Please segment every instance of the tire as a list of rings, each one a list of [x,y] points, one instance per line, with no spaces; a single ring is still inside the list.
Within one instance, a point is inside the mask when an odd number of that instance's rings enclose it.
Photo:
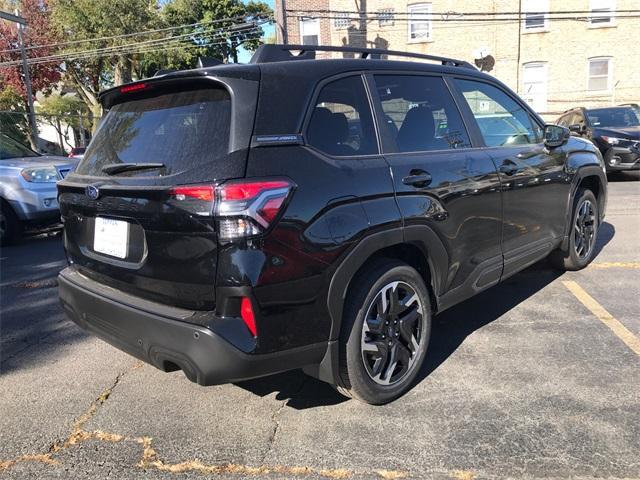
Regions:
[[[577,193],[572,214],[569,236],[566,249],[559,249],[553,252],[549,258],[553,266],[558,269],[574,271],[583,269],[592,261],[595,255],[595,248],[599,226],[599,215],[597,199],[591,190],[580,189]]]
[[[373,262],[354,279],[354,288],[350,291],[346,300],[340,340],[339,385],[335,387],[345,395],[373,405],[385,404],[404,394],[413,384],[426,355],[431,326],[431,306],[427,289],[421,275],[413,268],[401,262],[388,259],[381,259]]]
[[[5,246],[12,245],[18,242],[22,236],[23,228],[21,223],[11,207],[4,201],[0,201],[0,245]]]

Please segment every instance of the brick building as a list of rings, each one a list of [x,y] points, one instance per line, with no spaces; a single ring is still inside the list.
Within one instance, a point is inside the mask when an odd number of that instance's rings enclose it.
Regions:
[[[363,46],[443,55],[474,62],[513,88],[546,118],[553,119],[564,110],[576,106],[603,106],[621,103],[640,103],[640,43],[635,40],[640,28],[640,0],[433,0],[426,2],[419,0],[276,0],[278,19],[278,41],[284,41],[286,32],[288,43],[302,43]]]

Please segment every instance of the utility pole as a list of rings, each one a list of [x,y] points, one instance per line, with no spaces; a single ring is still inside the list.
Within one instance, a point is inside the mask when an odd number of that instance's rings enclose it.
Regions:
[[[23,29],[27,22],[24,18],[6,12],[0,11],[0,17],[6,20],[15,22],[17,24],[18,32],[18,38],[20,46],[22,63],[24,76],[24,81],[27,95],[28,109],[28,119],[31,132],[31,139],[32,145],[39,149],[38,133],[34,109],[32,89],[24,42]]]

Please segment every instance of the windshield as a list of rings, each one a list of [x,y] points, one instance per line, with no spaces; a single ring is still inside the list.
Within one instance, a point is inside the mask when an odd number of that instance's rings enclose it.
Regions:
[[[0,160],[4,160],[25,157],[37,157],[40,155],[27,147],[7,136],[3,134],[0,134]]]
[[[229,94],[226,90],[215,88],[171,93],[115,105],[106,115],[76,170],[78,174],[97,176],[104,176],[103,168],[108,165],[123,163],[150,163],[163,164],[162,168],[150,170],[141,170],[124,173],[123,176],[171,175],[213,161],[225,155],[229,143],[231,103]]]
[[[640,119],[637,112],[631,107],[618,107],[616,108],[611,108],[595,109],[587,111],[590,124],[595,127],[605,128],[608,127],[629,127],[640,126]]]

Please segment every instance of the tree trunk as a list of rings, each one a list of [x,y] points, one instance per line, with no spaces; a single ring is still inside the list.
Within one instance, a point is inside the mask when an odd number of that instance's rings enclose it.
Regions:
[[[115,67],[114,77],[114,81],[115,85],[120,85],[132,82],[132,63],[130,58],[125,56],[119,57]]]

